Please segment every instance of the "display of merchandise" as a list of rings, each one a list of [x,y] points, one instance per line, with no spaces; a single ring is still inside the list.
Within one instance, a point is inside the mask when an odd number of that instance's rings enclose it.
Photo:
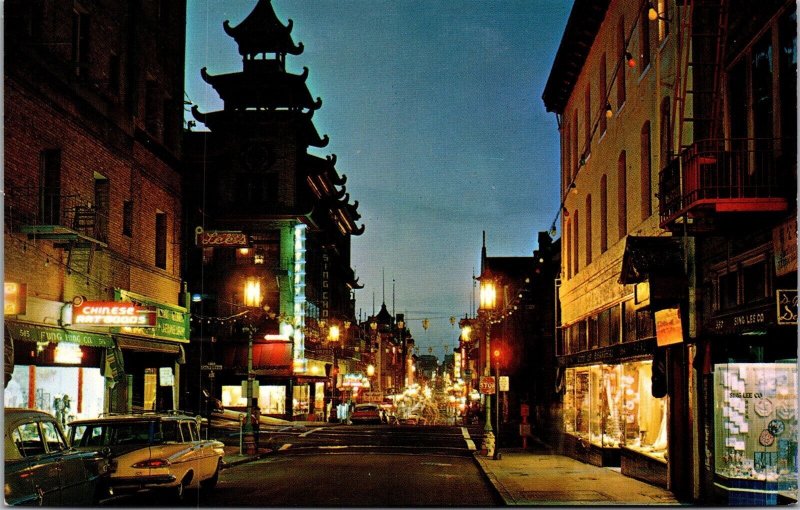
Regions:
[[[732,363],[716,365],[714,371],[715,425],[715,467],[717,474],[730,478],[776,482],[780,483],[780,490],[797,489],[797,423],[795,414],[797,397],[797,365],[793,363]]]

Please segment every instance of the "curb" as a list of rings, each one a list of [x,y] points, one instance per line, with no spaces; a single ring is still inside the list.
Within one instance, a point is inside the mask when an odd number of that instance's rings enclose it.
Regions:
[[[488,469],[485,463],[485,456],[478,452],[473,453],[473,459],[486,479],[491,485],[499,497],[504,501],[505,505],[514,505],[515,501],[511,494],[498,479],[495,474]]]
[[[232,460],[226,460],[223,458],[222,470],[242,464],[259,460],[273,453],[273,449],[267,449],[255,455],[241,455],[236,457],[240,457]]]

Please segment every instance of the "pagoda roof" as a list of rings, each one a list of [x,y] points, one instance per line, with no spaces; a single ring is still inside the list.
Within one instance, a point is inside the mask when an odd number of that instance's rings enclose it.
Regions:
[[[225,104],[225,109],[307,109],[312,111],[320,108],[322,104],[321,98],[313,99],[305,82],[308,75],[308,69],[304,68],[303,74],[297,75],[283,72],[275,61],[267,60],[245,61],[244,71],[218,75],[209,75],[205,67],[201,69],[201,77],[215,89]]]
[[[300,55],[303,51],[303,43],[295,44],[291,36],[293,22],[290,18],[287,25],[283,25],[276,15],[270,0],[259,0],[252,12],[236,27],[231,27],[228,20],[223,21],[224,31],[237,42],[240,55],[250,57],[260,53],[270,53]]]
[[[393,316],[389,313],[385,303],[382,303],[381,308],[379,312],[376,316],[376,320],[378,324],[389,325],[393,324]]]
[[[191,111],[195,119],[203,123],[211,130],[220,132],[240,127],[244,124],[256,125],[274,122],[294,122],[298,130],[299,137],[309,146],[322,148],[328,145],[329,139],[328,135],[320,136],[311,120],[313,112],[302,112],[287,110],[268,111],[264,110],[245,110],[229,111],[225,110],[206,113],[201,113],[195,104]]]
[[[346,175],[339,176],[335,168],[336,158],[335,154],[327,157],[324,159],[308,154],[304,155],[303,166],[307,175],[307,183],[318,199],[322,199],[325,197],[334,197],[338,199],[344,196],[344,187],[340,190],[336,190],[336,186],[344,186],[347,180]]]

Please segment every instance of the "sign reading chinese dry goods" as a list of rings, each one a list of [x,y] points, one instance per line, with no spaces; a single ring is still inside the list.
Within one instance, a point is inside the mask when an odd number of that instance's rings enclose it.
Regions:
[[[140,306],[125,302],[105,301],[85,301],[73,307],[73,324],[78,325],[107,326],[111,327],[124,326],[147,327],[156,327],[156,308],[152,306]]]

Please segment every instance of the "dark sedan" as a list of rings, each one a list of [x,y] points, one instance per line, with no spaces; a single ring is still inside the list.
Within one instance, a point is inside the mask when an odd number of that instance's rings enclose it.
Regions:
[[[4,412],[5,442],[5,503],[9,505],[62,506],[89,506],[95,504],[103,491],[104,481],[110,469],[110,462],[106,455],[95,451],[78,451],[69,447],[61,426],[51,414],[36,410],[15,408],[6,408]]]

